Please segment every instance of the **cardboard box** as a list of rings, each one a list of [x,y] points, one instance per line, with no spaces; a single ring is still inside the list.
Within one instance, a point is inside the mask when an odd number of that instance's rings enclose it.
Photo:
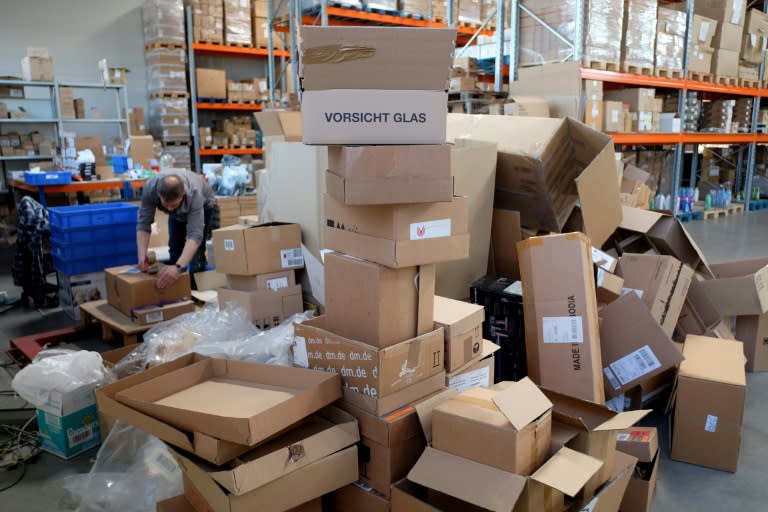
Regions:
[[[37,408],[37,419],[39,432],[41,440],[41,449],[65,459],[69,459],[89,449],[99,445],[101,441],[98,414],[94,393],[95,385],[91,384],[79,387],[69,392],[64,393],[56,391],[51,391],[48,400],[42,405]]]
[[[354,255],[392,268],[399,268],[467,258],[469,251],[468,200],[463,197],[455,197],[452,202],[377,206],[345,206],[326,193],[325,200],[325,212],[326,224],[324,234],[326,247],[341,252]]]
[[[340,379],[335,375],[296,368],[289,368],[211,358],[207,358],[180,369],[169,368],[166,373],[116,393],[115,398],[122,403],[176,427],[193,431],[198,430],[215,438],[250,446],[260,443],[341,397]]]
[[[713,40],[718,25],[718,21],[698,14],[694,14],[693,35],[692,42],[696,45],[703,47],[711,48]]]
[[[134,322],[140,325],[149,325],[173,319],[184,314],[194,312],[196,308],[193,300],[182,300],[182,301],[166,304],[162,304],[145,307],[137,308],[133,310],[133,314]]]
[[[326,191],[337,200],[348,205],[361,205],[441,202],[450,202],[453,198],[453,180],[451,176],[450,145],[437,145],[407,146],[329,146],[328,151],[328,170],[326,174]]]
[[[80,310],[79,306],[84,303],[97,300],[103,300],[107,294],[104,273],[100,272],[72,275],[67,275],[59,271],[57,275],[59,302],[66,314],[75,320],[80,320]]]
[[[196,68],[197,92],[198,98],[208,98],[227,99],[227,94],[226,71],[218,69]]]
[[[743,342],[744,351],[747,359],[747,371],[752,372],[757,372],[768,371],[768,313],[759,315],[740,316],[736,318],[735,338]]]
[[[582,502],[573,510],[612,511],[617,511],[623,503],[623,497],[626,496],[627,490],[635,471],[637,459],[629,455],[619,452],[615,454],[613,465],[611,468],[608,481],[596,492],[595,497],[585,504]]]
[[[189,299],[191,295],[191,287],[190,278],[187,273],[182,273],[178,280],[168,287],[161,289],[157,286],[158,274],[152,275],[140,272],[135,272],[135,266],[123,266],[105,269],[105,278],[107,297],[107,302],[121,312],[130,317],[134,316],[134,310],[148,306],[152,306]]]
[[[597,131],[603,131],[604,127],[605,111],[603,100],[593,100],[591,99],[586,101],[585,105],[584,114],[585,116],[584,123],[590,128]]]
[[[549,453],[551,429],[551,403],[529,378],[525,378],[502,391],[480,388],[472,388],[442,403],[432,411],[432,448],[506,471],[525,476],[532,474],[546,461]]]
[[[712,56],[712,64],[711,73],[717,76],[734,77],[738,77],[739,65],[739,50],[733,50],[717,49]]]
[[[481,355],[483,345],[482,340],[482,324],[485,317],[485,311],[483,306],[437,296],[434,299],[434,321],[436,325],[443,327],[445,335],[445,367],[448,372],[452,372]]]
[[[358,481],[335,491],[328,496],[328,502],[330,507],[337,512],[357,512],[361,511],[372,512],[390,512],[390,501],[383,495],[361,481]]]
[[[710,299],[700,279],[695,275],[692,279],[675,331],[675,339],[682,341],[687,334],[700,335],[704,335],[713,329],[720,323],[722,316],[718,309]]]
[[[503,106],[503,114],[507,115],[533,117],[550,117],[550,113],[549,104],[546,98],[534,96],[522,96],[512,95],[507,97],[506,102]]]
[[[678,365],[684,358],[640,298],[635,293],[629,293],[600,310],[600,327],[601,350],[604,369],[606,395],[610,397],[616,396],[630,389],[639,383]]]
[[[295,314],[303,312],[303,302],[301,285],[295,285],[273,290],[268,289],[246,291],[234,290],[227,288],[221,288],[217,289],[219,304],[225,304],[232,302],[244,309],[248,320],[261,329],[268,329],[277,326]]]
[[[356,393],[367,395],[371,397],[385,397],[419,382],[443,372],[444,368],[443,357],[443,329],[439,328],[427,334],[384,348],[379,348],[332,333],[328,329],[325,315],[295,325],[295,336],[294,357],[296,365],[340,374],[344,388]],[[385,414],[394,409],[380,413]]]
[[[132,159],[134,163],[140,163],[144,168],[149,169],[152,167],[152,160],[155,160],[154,146],[153,137],[150,135],[131,135],[129,138],[129,145],[128,156]]]
[[[414,406],[422,401],[400,408],[385,416],[376,415],[342,401],[338,405],[356,418],[360,426],[359,463],[359,471],[361,483],[370,486],[388,499],[390,495],[391,484],[405,477],[418,459],[427,444]]]
[[[581,233],[530,238],[518,243],[518,250],[523,291],[525,297],[524,306],[527,366],[528,374],[533,381],[545,387],[599,403],[604,403],[604,393],[596,296],[590,241]]]
[[[324,262],[326,296],[325,307],[326,326],[330,331],[347,338],[361,340],[370,345],[382,348],[431,332],[434,326],[435,292],[435,266],[431,265],[393,269],[338,253],[328,253]]]
[[[106,157],[105,157],[103,141],[100,136],[77,136],[75,139],[75,147],[77,151],[90,150],[94,154],[96,166],[106,166]]]
[[[659,442],[657,429],[653,427],[634,427],[632,428],[623,430],[617,433],[617,450],[637,458],[639,462],[653,462],[659,450]]]
[[[145,123],[145,116],[144,109],[139,107],[132,107],[127,109],[127,116],[129,121],[130,129],[130,134],[135,135],[144,135],[146,130]]]
[[[746,382],[744,370],[744,354],[742,344],[733,340],[688,336],[683,351],[686,360],[681,363],[678,373],[676,393],[671,459],[732,472],[737,471],[746,391]]]
[[[584,221],[584,230],[595,246],[601,246],[615,230],[621,219],[620,204],[612,139],[608,136],[592,130],[575,120],[534,118],[510,116],[486,116],[451,114],[449,118],[449,139],[470,136],[475,139],[498,143],[498,158],[496,178],[495,207],[521,212],[521,225],[533,229],[540,229],[558,232],[564,227],[576,204],[580,203]],[[584,151],[576,155],[573,151],[576,146]],[[516,137],[510,138],[507,133],[517,133]]]
[[[75,119],[83,119],[87,118],[86,113],[85,99],[81,98],[75,98],[74,101]]]
[[[658,475],[660,460],[660,454],[658,448],[651,462],[638,462],[634,472],[628,484],[621,502],[620,510],[623,512],[648,512],[652,510],[652,503]]]
[[[712,270],[718,278],[713,280],[705,280],[701,282],[709,298],[717,308],[723,316],[750,315],[759,315],[768,312],[768,259],[764,258],[748,260],[713,265]]]
[[[0,88],[0,98],[5,99],[24,99],[24,87],[20,86],[2,85]]]
[[[629,88],[625,89],[605,91],[604,96],[606,100],[614,102],[620,102],[629,105],[629,110],[633,112],[647,111],[651,113],[654,109],[654,103],[656,91],[654,88]]]
[[[275,272],[253,276],[243,276],[230,274],[225,277],[226,283],[220,286],[228,285],[230,289],[242,291],[269,290],[275,291],[296,285],[294,269],[285,271]]]
[[[171,452],[179,463],[185,477],[185,495],[196,511],[227,512],[244,512],[256,509],[318,512],[317,503],[313,500],[355,481],[357,477],[357,448],[352,446],[299,469],[245,494],[238,495],[227,491],[218,484],[205,469],[173,450]],[[294,508],[311,501],[308,508]]]
[[[446,375],[446,386],[460,393],[474,387],[489,387],[493,385],[495,381],[495,359],[492,355],[501,348],[494,343],[487,340],[483,340],[483,352],[480,358],[470,362],[465,365]]]
[[[622,278],[611,273],[599,267],[596,270],[596,297],[599,303],[609,303],[614,301],[621,295],[624,282]]]
[[[175,497],[161,501],[156,503],[156,512],[195,512],[195,510],[183,494]]]
[[[214,248],[216,255],[217,270],[222,273],[240,275],[255,275],[291,269],[302,268],[304,264],[301,248],[301,231],[299,225],[275,222],[254,226],[233,225],[213,230]]]
[[[290,111],[269,111],[253,113],[264,137],[277,137],[283,141],[301,141],[303,132],[302,123],[302,117],[300,112]]]
[[[52,58],[47,57],[26,56],[22,58],[22,76],[24,81],[43,81],[52,82],[54,79],[54,68]]]
[[[310,27],[302,31],[301,58],[303,138],[304,144],[441,144],[445,142],[447,87],[453,58],[456,30],[450,28],[425,31],[403,27]],[[343,45],[365,48],[350,59],[343,52]],[[328,49],[338,44],[339,58],[328,58]]]
[[[640,296],[654,317],[659,323],[666,334],[671,337],[677,323],[689,290],[690,284],[693,278],[693,271],[674,257],[640,254],[625,254],[621,259],[617,268],[617,273],[624,278],[624,288]]]

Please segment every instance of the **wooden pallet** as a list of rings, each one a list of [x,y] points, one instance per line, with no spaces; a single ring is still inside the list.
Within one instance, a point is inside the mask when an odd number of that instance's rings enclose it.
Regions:
[[[417,13],[406,11],[401,10],[400,12],[399,10],[399,16],[403,18],[418,20],[429,20],[429,16],[421,13]]]
[[[689,74],[689,79],[701,82],[709,83],[713,83],[713,75],[709,73],[704,73],[700,72],[690,71]]]
[[[183,91],[169,91],[161,90],[148,93],[151,99],[189,99],[189,92]]]
[[[714,77],[713,83],[720,84],[718,85],[738,86],[740,80],[736,77],[716,75]]]
[[[145,51],[156,49],[185,49],[186,47],[185,43],[180,43],[176,41],[170,41],[159,40],[149,43],[145,44]]]
[[[728,206],[729,215],[730,214],[743,213],[744,211],[744,206],[745,205],[741,204],[732,203],[732,204]]]
[[[653,67],[638,66],[624,63],[625,64],[621,64],[620,69],[622,73],[630,73],[638,75],[649,76],[653,76]]]
[[[586,60],[585,58],[584,66],[588,68],[597,70],[619,72],[620,70],[620,64],[617,63],[598,60]]]
[[[728,209],[721,208],[713,208],[710,210],[699,210],[702,212],[704,220],[711,219],[715,219],[721,217],[727,217],[729,213]]]
[[[742,78],[739,78],[739,84],[741,87],[752,88],[760,88],[762,84],[762,82],[758,80]]]
[[[373,8],[366,6],[364,10],[366,12],[383,15],[394,16],[399,16],[397,9],[378,8]],[[355,7],[349,7],[352,9],[358,9]]]
[[[226,41],[226,46],[232,47],[247,48],[253,48],[253,44],[251,43],[231,42]]]
[[[259,146],[253,145],[230,145],[228,149],[255,149]]]
[[[328,4],[330,6],[340,8],[352,10],[361,10],[361,8],[360,4],[354,4],[342,2],[329,1]]]
[[[655,70],[655,75],[659,77],[669,78],[676,79],[682,79],[682,70],[676,69],[672,69],[656,67]]]
[[[188,139],[184,140],[170,139],[162,139],[163,144],[166,146],[190,146],[192,142]]]
[[[198,39],[200,40],[194,40],[195,43],[205,44],[214,45],[218,45],[223,46],[224,44],[223,40],[218,40],[214,41],[210,40]]]
[[[210,145],[206,146],[207,145],[201,145],[200,149],[205,150],[222,150],[229,149],[229,147],[227,146]]]
[[[203,103],[227,103],[227,99],[225,98],[218,98],[202,97],[198,97],[196,102]]]
[[[228,103],[236,104],[251,105],[255,105],[260,103],[262,101],[258,100],[232,100]]]
[[[81,324],[85,327],[92,323],[97,323],[101,325],[102,337],[103,341],[112,341],[116,333],[122,336],[124,345],[136,344],[142,334],[150,329],[152,325],[140,325],[133,322],[131,318],[125,315],[112,306],[108,304],[106,300],[101,300],[84,303],[80,305]]]

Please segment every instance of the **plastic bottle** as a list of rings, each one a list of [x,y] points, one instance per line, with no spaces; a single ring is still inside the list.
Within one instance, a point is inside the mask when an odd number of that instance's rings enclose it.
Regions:
[[[654,210],[655,208],[654,197],[652,194],[651,197],[649,198],[648,209],[650,210]]]
[[[664,208],[664,198],[663,194],[659,192],[656,196],[655,201],[655,205],[657,210],[663,210]]]
[[[698,203],[700,198],[700,192],[699,187],[696,187],[694,191],[694,203]]]
[[[707,193],[705,197],[705,211],[711,211],[712,209],[712,197],[710,193]]]
[[[670,194],[666,194],[664,200],[664,210],[671,210],[672,208],[672,199]]]

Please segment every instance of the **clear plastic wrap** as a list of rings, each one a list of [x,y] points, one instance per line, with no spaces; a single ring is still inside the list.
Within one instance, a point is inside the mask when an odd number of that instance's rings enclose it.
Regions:
[[[62,485],[68,494],[60,504],[59,510],[74,510],[78,512],[145,512],[154,511],[157,502],[179,495],[183,492],[182,473],[178,465],[162,441],[140,430],[117,421],[97,454],[96,461],[88,474],[79,474],[67,476],[62,480]]]
[[[430,19],[431,0],[399,0],[399,7],[401,14],[415,16],[419,16],[425,19]]]
[[[101,355],[97,352],[81,350],[49,349],[40,352],[29,365],[18,372],[13,378],[12,387],[22,398],[38,408],[51,401],[51,394],[55,392],[64,393],[75,390],[83,386],[92,384],[99,385],[105,384],[114,380],[112,372],[104,367]]]
[[[641,68],[654,68],[654,49],[656,37],[658,0],[625,0],[624,35],[624,41],[622,51],[622,65],[627,66],[635,66]]]
[[[683,63],[683,54],[685,47],[685,37],[687,18],[686,13],[670,9],[659,7],[658,11],[656,43],[656,56],[655,67],[667,70],[681,70]]]
[[[192,0],[191,4],[193,11],[193,33],[194,41],[207,43],[224,44],[224,13],[222,0]]]
[[[224,0],[224,37],[226,45],[236,45],[253,46],[252,22],[250,0]]]
[[[157,91],[175,91],[184,92],[187,90],[186,67],[186,58],[185,51],[180,49],[157,48],[146,51],[145,55],[145,59],[147,70],[147,87],[150,92]]]
[[[624,15],[624,0],[590,0],[586,9],[584,56],[584,62],[597,61],[619,64],[621,59],[621,38]]]
[[[148,45],[155,43],[169,43],[178,44],[183,46],[185,43],[185,34],[184,9],[182,0],[149,0],[142,5],[142,15],[144,34],[144,42]]]
[[[482,24],[482,0],[458,0],[458,20],[460,23],[477,24]]]
[[[438,21],[445,22],[447,19],[447,4],[446,0],[431,0],[431,17],[432,21]]]
[[[165,147],[165,151],[173,157],[175,166],[189,170],[191,169],[191,150],[189,145],[169,145]]]

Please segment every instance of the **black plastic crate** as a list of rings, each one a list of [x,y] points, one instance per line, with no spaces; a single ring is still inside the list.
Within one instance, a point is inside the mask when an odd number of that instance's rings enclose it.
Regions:
[[[521,296],[510,292],[509,288],[515,281],[506,278],[491,276],[484,276],[470,285],[470,296],[473,303],[484,306],[485,310],[485,320],[483,324],[483,337],[502,347],[495,353],[495,382],[508,380],[517,381],[527,376],[523,304]]]

